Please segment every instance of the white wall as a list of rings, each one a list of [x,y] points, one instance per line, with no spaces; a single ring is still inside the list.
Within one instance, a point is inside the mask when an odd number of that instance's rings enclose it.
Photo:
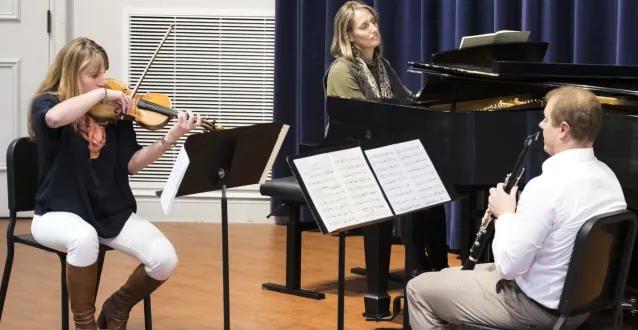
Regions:
[[[271,11],[274,16],[275,0],[137,0],[131,1],[119,0],[105,1],[67,0],[72,8],[70,17],[71,37],[87,37],[92,39],[103,46],[109,55],[110,67],[107,77],[113,77],[125,82],[125,77],[121,77],[124,70],[125,29],[126,25],[124,21],[125,13],[132,8],[139,8],[145,10],[163,10],[167,9],[181,14],[188,12],[192,9],[194,14],[200,11],[237,11],[246,10]],[[220,192],[176,199],[169,214],[164,216],[159,200],[154,194],[156,189],[138,188],[134,190],[138,203],[138,213],[152,221],[220,221]],[[228,192],[229,222],[273,222],[265,218],[270,210],[270,200],[260,195],[257,186],[233,189]]]
[[[28,109],[32,98],[48,69],[49,51],[49,36],[47,32],[47,12],[50,8],[48,0],[30,0],[27,5],[19,0],[0,0],[0,114],[2,118],[0,122],[0,217],[7,217],[9,213],[7,203],[6,150],[13,139],[27,135]]]
[[[171,9],[182,13],[194,8],[194,14],[199,10],[209,11],[218,10],[222,11],[237,10],[271,10],[274,14],[275,0],[138,0],[128,1],[124,0],[98,1],[75,0],[73,11],[73,33],[74,37],[84,36],[92,39],[107,49],[111,66],[110,73],[119,75],[123,70],[123,61],[121,57],[124,45],[123,41],[124,33],[123,29],[125,25],[122,21],[124,17],[124,12],[127,8],[156,9]]]

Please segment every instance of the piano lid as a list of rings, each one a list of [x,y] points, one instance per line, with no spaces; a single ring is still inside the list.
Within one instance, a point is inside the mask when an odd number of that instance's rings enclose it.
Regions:
[[[426,84],[415,96],[416,101],[448,100],[455,101],[474,99],[481,96],[492,97],[536,89],[540,92],[567,85],[579,86],[600,95],[638,97],[638,90],[635,83],[638,79],[638,66],[594,64],[552,63],[542,62],[548,46],[547,42],[521,42],[483,45],[441,52],[432,55],[432,63],[409,62],[409,72],[427,75]],[[455,96],[450,95],[450,91],[454,91]]]
[[[432,54],[431,59],[431,63],[437,65],[445,66],[466,65],[478,67],[491,67],[493,62],[498,61],[542,62],[545,56],[548,46],[548,42],[517,42],[513,43],[507,43],[491,44],[468,47],[461,49],[450,50]]]

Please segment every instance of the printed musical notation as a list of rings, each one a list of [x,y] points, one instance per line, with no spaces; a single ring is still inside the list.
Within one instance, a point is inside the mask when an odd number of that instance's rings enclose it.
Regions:
[[[301,158],[294,160],[296,167],[304,182],[309,195],[328,232],[352,227],[358,224],[389,217],[393,215],[391,210],[384,197],[370,169],[360,148],[351,148],[343,150]]]
[[[395,213],[400,214],[452,200],[449,195],[421,142],[417,139],[393,145],[367,150],[366,155]]]

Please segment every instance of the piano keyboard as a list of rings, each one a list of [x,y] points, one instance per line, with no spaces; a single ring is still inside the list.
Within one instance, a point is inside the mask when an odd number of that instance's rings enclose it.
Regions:
[[[456,102],[456,111],[490,111],[513,110],[517,110],[533,108],[543,109],[545,105],[545,98],[532,98],[528,95],[518,95],[505,98],[498,98],[484,99],[460,102]],[[596,96],[603,107],[610,106],[626,107],[634,110],[638,108],[638,101],[629,100],[621,98],[608,97],[602,96]],[[451,111],[451,103],[430,106],[430,108],[440,110]]]

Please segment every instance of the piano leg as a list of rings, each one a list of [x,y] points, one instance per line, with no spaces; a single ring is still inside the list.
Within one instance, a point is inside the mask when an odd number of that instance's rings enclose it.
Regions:
[[[402,280],[407,281],[416,275],[416,271],[431,271],[433,267],[437,270],[448,267],[446,236],[446,222],[444,205],[396,219],[405,247],[405,274],[409,275]],[[394,225],[393,221],[386,221],[379,224],[364,227],[364,241],[367,291],[364,300],[365,311],[363,315],[369,320],[381,320],[393,318],[390,309],[390,296],[388,292],[388,286],[390,263],[391,247]],[[427,246],[428,255],[424,254]]]
[[[411,259],[415,261],[420,261],[416,264],[406,265],[406,267],[410,266],[410,271],[416,270],[421,271],[438,271],[448,267],[448,256],[446,215],[444,206],[440,205],[429,209],[412,214],[413,219],[412,224],[413,229],[410,232],[413,240],[412,247],[405,246],[407,255],[414,255]],[[426,256],[424,251],[428,251]]]
[[[364,300],[365,311],[362,315],[369,319],[382,319],[391,315],[390,310],[390,297],[388,293],[388,284],[390,264],[390,259],[393,230],[393,221],[386,221],[381,223],[369,226],[363,227],[366,270],[366,275],[367,291]]]

